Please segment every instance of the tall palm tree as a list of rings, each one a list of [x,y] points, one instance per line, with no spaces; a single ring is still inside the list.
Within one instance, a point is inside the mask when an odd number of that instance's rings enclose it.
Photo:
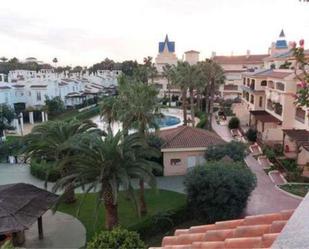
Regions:
[[[154,83],[154,79],[158,74],[157,70],[154,63],[152,61],[153,58],[150,56],[146,57],[145,57],[143,61],[144,61],[144,65],[143,65],[146,71],[148,81],[150,77],[151,80],[152,85]]]
[[[108,132],[112,133],[112,125],[117,119],[117,114],[115,110],[115,104],[117,99],[114,97],[108,97],[104,99],[103,100],[100,104],[100,117],[104,119],[104,121],[106,121],[108,125],[107,130]]]
[[[66,159],[63,164],[70,164],[74,162],[75,166],[72,172],[72,174],[59,180],[55,185],[54,190],[65,187],[73,181],[75,187],[83,187],[87,189],[85,193],[86,194],[93,190],[99,189],[98,196],[98,200],[104,200],[106,228],[110,230],[118,225],[118,194],[120,186],[129,191],[134,199],[134,194],[131,181],[133,177],[143,179],[149,183],[149,185],[154,187],[156,182],[152,170],[158,166],[148,159],[154,154],[152,149],[145,144],[144,139],[141,138],[139,133],[132,134],[124,137],[120,131],[115,134],[109,133],[103,140],[101,136],[96,134],[84,135],[80,142],[73,145],[73,147],[78,153]]]
[[[51,162],[51,167],[55,167],[59,169],[62,177],[67,176],[71,171],[74,165],[74,161],[71,165],[66,164],[64,168],[61,161],[75,153],[70,149],[70,143],[79,135],[86,133],[99,133],[99,129],[94,129],[98,126],[89,120],[81,122],[82,121],[73,120],[68,122],[62,121],[50,121],[34,127],[31,133],[24,138],[26,146],[24,151],[27,158],[31,158],[31,160],[35,160]],[[70,203],[75,201],[74,185],[66,185],[65,194],[65,202]]]
[[[223,83],[225,78],[224,73],[224,72],[221,66],[215,62],[211,60],[208,59],[204,61],[199,63],[200,73],[200,80],[201,80],[205,82],[205,92],[206,108],[205,106],[206,112],[206,116],[208,117],[207,128],[211,130],[211,126],[213,115],[213,108],[215,93],[218,89],[219,85]]]
[[[173,67],[174,72],[175,76],[173,79],[173,83],[176,87],[180,88],[182,96],[181,95],[182,102],[184,125],[187,125],[187,92],[189,87],[189,83],[191,78],[190,65],[186,62],[178,61],[176,66]]]
[[[122,122],[123,126],[124,135],[128,134],[128,130],[131,128],[136,129],[142,138],[146,141],[146,134],[150,128],[154,128],[157,130],[158,127],[157,122],[157,118],[161,116],[159,112],[159,102],[157,98],[157,91],[153,85],[146,85],[142,83],[138,82],[127,82],[124,80],[119,87],[119,94],[115,105],[115,109],[117,113],[118,119]],[[143,179],[140,179],[140,208],[143,215],[147,213],[147,207],[144,196],[144,183]]]
[[[3,56],[0,58],[0,61],[4,62],[3,63],[7,61],[9,59]]]
[[[171,107],[171,84],[174,77],[175,77],[174,72],[175,72],[172,67],[171,65],[167,64],[163,66],[163,70],[162,75],[167,81],[167,85],[169,100],[169,107]]]

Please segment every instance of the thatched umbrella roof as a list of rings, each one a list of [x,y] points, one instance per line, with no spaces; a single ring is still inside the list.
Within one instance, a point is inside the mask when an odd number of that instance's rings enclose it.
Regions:
[[[32,224],[48,210],[52,205],[56,203],[58,197],[57,195],[29,184],[20,183],[14,184],[0,185],[0,234],[3,234],[21,231],[25,230],[30,228]]]

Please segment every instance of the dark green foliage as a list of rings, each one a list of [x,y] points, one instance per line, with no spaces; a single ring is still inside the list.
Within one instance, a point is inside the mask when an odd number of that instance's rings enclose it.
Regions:
[[[109,231],[103,231],[99,234],[98,234],[88,243],[86,248],[89,249],[142,249],[146,249],[146,245],[144,243],[136,232],[129,231],[125,229],[117,228],[113,229],[115,230]]]
[[[241,163],[232,163],[212,162],[210,163],[206,163],[206,165],[197,167],[188,173],[185,180],[185,185],[188,196],[188,207],[197,219],[200,219],[208,223],[213,223],[220,220],[234,219],[239,217],[245,208],[249,197],[256,185],[256,178],[250,170]]]
[[[206,127],[207,123],[207,119],[206,115],[202,115],[204,116],[200,117],[200,121],[199,122],[196,126],[197,128],[201,128],[204,129]]]
[[[181,207],[168,211],[164,212],[160,212],[153,216],[148,217],[148,218],[141,221],[136,224],[129,227],[129,230],[137,231],[140,235],[143,240],[150,238],[156,234],[168,232],[170,230],[174,227],[182,223],[191,219],[192,219],[192,215],[188,211],[186,206],[181,206]]]
[[[265,154],[265,155],[270,161],[274,161],[275,157],[276,157],[276,153],[275,152],[271,147],[267,146],[266,145],[263,149],[263,154]]]
[[[35,177],[44,181],[55,182],[61,177],[59,169],[52,167],[52,163],[42,162],[44,161],[38,162],[32,159],[30,166],[30,171],[31,175],[35,176]]]
[[[205,152],[205,156],[206,160],[211,161],[217,161],[221,159],[226,155],[228,156],[235,161],[242,161],[246,155],[246,145],[240,142],[233,141],[223,145],[219,145],[209,146]]]
[[[164,142],[161,138],[153,134],[148,134],[146,138],[147,144],[151,147],[159,151],[160,151],[161,147]],[[154,157],[149,160],[156,162],[161,166],[161,169],[159,170],[154,169],[153,174],[156,176],[162,176],[163,174],[163,155],[164,154],[160,153],[160,157]]]
[[[236,117],[232,117],[229,122],[228,125],[229,129],[238,129],[240,124],[240,122],[238,118]]]
[[[45,96],[46,100],[45,101],[45,105],[47,106],[48,112],[50,115],[56,115],[64,112],[65,111],[65,107],[64,103],[60,97],[59,96],[53,97],[55,98],[50,98],[47,96]]]
[[[257,131],[254,129],[250,128],[246,133],[246,135],[247,139],[251,142],[256,142],[257,138]]]
[[[15,136],[7,136],[6,139],[6,141],[2,142],[0,142],[0,162],[7,162],[8,155],[9,156],[18,156],[23,147],[24,146],[21,137]]]
[[[96,107],[91,108],[76,115],[76,119],[82,121],[93,117],[97,115],[99,115],[100,110],[98,105],[97,107],[96,105]]]
[[[282,165],[285,170],[286,170],[287,176],[286,176],[288,181],[291,182],[297,182],[301,181],[301,176],[303,172],[303,168],[299,167],[297,164],[296,160],[292,159],[283,159],[285,160],[281,160]]]
[[[3,135],[3,130],[9,129],[13,129],[12,125],[11,127],[11,122],[12,122],[15,116],[14,110],[9,106],[5,104],[0,104],[0,139]]]

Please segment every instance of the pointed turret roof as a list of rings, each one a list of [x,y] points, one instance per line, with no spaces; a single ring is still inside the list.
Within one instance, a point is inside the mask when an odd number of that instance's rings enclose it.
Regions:
[[[169,40],[167,33],[164,41],[165,42],[159,42],[159,53],[162,53],[164,50],[166,46],[168,50],[168,52],[173,53],[175,52],[175,42],[173,42],[169,41]]]
[[[284,38],[285,36],[284,30],[282,29],[279,36],[280,38]]]

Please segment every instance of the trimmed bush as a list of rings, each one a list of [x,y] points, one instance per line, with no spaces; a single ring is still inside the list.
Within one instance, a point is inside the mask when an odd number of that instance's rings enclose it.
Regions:
[[[240,124],[240,122],[238,118],[236,117],[232,117],[229,122],[228,125],[229,129],[238,129]]]
[[[242,161],[246,155],[246,145],[240,142],[233,141],[222,145],[217,145],[209,146],[206,151],[205,153],[205,157],[207,161],[217,161],[221,159],[225,156],[227,155],[228,156],[235,161]]]
[[[206,115],[204,115],[200,117],[200,120],[196,126],[198,128],[204,129],[205,128],[207,123],[207,119]]]
[[[246,133],[246,135],[247,139],[251,142],[256,142],[257,138],[257,131],[254,129],[250,128]]]
[[[53,163],[42,162],[38,162],[34,160],[32,160],[30,166],[30,173],[37,178],[44,181],[56,182],[61,176],[59,170],[53,167],[52,164]]]
[[[161,233],[165,233],[169,231],[174,227],[182,223],[192,219],[192,215],[188,211],[186,206],[184,206],[165,212],[161,212],[147,218],[129,227],[128,229],[139,233],[142,239],[146,240],[144,239],[150,238],[157,234]]]
[[[132,248],[137,249],[146,249],[146,246],[137,233],[132,231],[127,231],[129,230],[118,228],[113,229],[115,230],[109,231],[103,231],[95,236],[87,245],[86,249],[128,249]]]
[[[275,152],[271,147],[267,146],[266,145],[263,149],[263,154],[265,154],[265,155],[269,160],[273,162],[276,157],[276,153]]]
[[[221,220],[223,220],[239,218],[247,204],[247,201],[251,193],[254,189],[256,185],[256,179],[253,173],[241,163],[232,163],[212,162],[202,166],[195,167],[192,171],[190,171],[185,179],[185,185],[188,196],[188,208],[195,217],[203,222],[212,223]]]

